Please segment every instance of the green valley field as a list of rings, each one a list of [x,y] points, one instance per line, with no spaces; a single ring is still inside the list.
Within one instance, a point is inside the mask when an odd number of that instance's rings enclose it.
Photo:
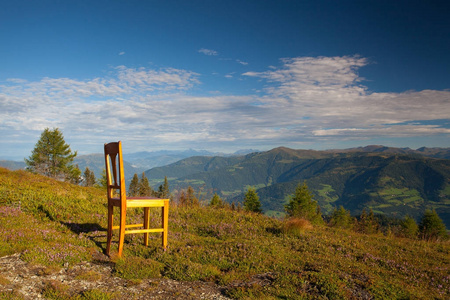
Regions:
[[[326,226],[300,226],[289,230],[286,220],[227,208],[214,208],[206,206],[184,207],[171,203],[169,222],[169,245],[167,251],[160,249],[160,235],[151,235],[150,247],[143,247],[141,235],[126,235],[123,259],[98,259],[106,246],[106,193],[103,189],[81,187],[22,171],[9,171],[0,167],[0,257],[15,255],[32,266],[37,266],[47,274],[58,274],[62,269],[70,271],[85,263],[111,265],[111,277],[117,277],[123,285],[121,289],[112,291],[104,287],[80,289],[63,281],[44,282],[39,293],[48,299],[144,299],[148,293],[164,289],[156,280],[138,293],[135,287],[146,283],[149,278],[170,279],[180,282],[215,283],[223,296],[235,299],[450,299],[450,241],[428,241],[395,237],[388,233],[367,234]],[[405,203],[412,203],[424,194],[408,189],[396,188],[394,184],[386,184],[384,189],[371,192],[388,200],[386,204],[391,204],[401,197]],[[22,287],[4,273],[0,263],[0,299],[27,299],[20,291]],[[79,281],[95,281],[105,275],[92,270],[79,274]],[[323,185],[319,193],[334,200],[335,186]],[[127,215],[130,219],[140,218],[141,212],[137,210]],[[152,223],[161,219],[156,210],[151,216]],[[379,180],[392,180],[386,176],[381,176]],[[117,244],[113,244],[113,254],[116,250]]]

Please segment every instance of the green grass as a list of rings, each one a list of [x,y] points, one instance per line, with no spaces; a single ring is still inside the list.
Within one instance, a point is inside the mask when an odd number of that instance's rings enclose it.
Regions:
[[[125,279],[137,281],[147,278],[163,277],[179,280],[193,281],[197,280],[214,282],[223,286],[228,296],[238,299],[330,299],[366,298],[387,299],[413,298],[418,299],[448,299],[450,295],[450,245],[449,241],[431,242],[378,235],[365,235],[352,231],[321,226],[293,232],[285,230],[285,221],[257,214],[208,207],[186,208],[171,203],[169,226],[169,245],[166,252],[160,248],[160,234],[151,234],[148,248],[142,245],[142,235],[126,235],[123,259],[115,261],[115,274]],[[99,189],[78,187],[21,171],[11,172],[0,168],[0,256],[19,252],[24,260],[52,267],[92,260],[92,253],[104,251],[106,221],[105,192]],[[65,299],[65,287],[50,282],[44,290],[48,299]],[[112,296],[93,289],[82,295],[69,295],[74,299],[108,299]],[[131,219],[140,219],[140,210],[134,210],[127,216]],[[16,296],[0,293],[0,300]],[[157,212],[151,214],[152,221],[160,220]],[[113,244],[113,252],[117,251],[117,244]],[[85,274],[89,279],[97,274]]]

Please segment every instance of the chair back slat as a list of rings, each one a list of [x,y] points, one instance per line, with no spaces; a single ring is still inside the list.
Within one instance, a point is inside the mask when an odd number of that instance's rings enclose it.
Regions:
[[[120,190],[120,195],[121,201],[126,201],[126,191],[124,174],[123,169],[122,153],[121,142],[115,142],[109,143],[104,146],[105,159],[107,183],[108,197],[112,199],[115,190]]]

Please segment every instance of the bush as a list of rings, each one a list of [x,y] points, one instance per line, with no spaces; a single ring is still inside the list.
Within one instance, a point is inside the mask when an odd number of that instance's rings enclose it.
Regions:
[[[309,230],[313,228],[313,226],[310,221],[300,218],[292,218],[288,220],[287,220],[285,224],[284,225],[284,232],[288,234],[291,234],[295,236],[299,236],[300,235],[307,230]]]

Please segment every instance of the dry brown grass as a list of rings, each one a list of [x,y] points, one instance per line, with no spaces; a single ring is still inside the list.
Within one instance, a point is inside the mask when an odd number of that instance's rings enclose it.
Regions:
[[[313,229],[313,225],[308,220],[301,218],[289,218],[284,224],[284,232],[288,234],[290,234],[297,235],[309,230]]]

